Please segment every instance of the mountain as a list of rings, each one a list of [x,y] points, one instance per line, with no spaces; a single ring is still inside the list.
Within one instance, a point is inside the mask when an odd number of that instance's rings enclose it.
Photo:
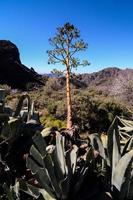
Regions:
[[[13,88],[26,89],[28,84],[39,85],[43,85],[42,78],[37,72],[35,72],[33,68],[30,69],[21,63],[19,51],[15,44],[7,40],[0,40],[0,84],[6,84],[12,87]]]
[[[90,74],[80,74],[78,77],[79,79],[87,85],[87,87],[94,87],[96,90],[101,91],[105,94],[112,97],[131,105],[132,107],[133,105],[133,69],[128,69],[128,68],[123,70],[115,67],[111,68],[107,68],[102,70],[101,71]]]
[[[109,91],[111,94],[115,94],[118,93],[118,87],[120,92],[122,88],[127,86],[128,84],[130,85],[133,80],[133,69],[122,69],[115,67],[109,67],[111,68],[106,68],[97,72],[81,74],[76,74],[78,75],[73,74],[71,80],[72,85],[73,85],[79,88],[86,87],[91,87],[95,86],[98,90],[101,90],[108,93]],[[63,79],[65,83],[65,78],[56,76],[56,74],[43,74],[42,76],[56,79],[60,82]],[[63,85],[65,85],[64,83]],[[116,86],[117,84],[117,88]]]
[[[106,68],[98,72],[97,72],[90,74],[82,74],[78,75],[78,79],[79,79],[83,82],[88,86],[96,86],[97,89],[102,90],[106,92],[110,92],[111,94],[115,94],[119,92],[120,93],[122,88],[125,87],[133,81],[133,69],[128,69],[128,68],[123,70],[115,67],[113,68]]]
[[[111,68],[106,68],[98,72],[96,72],[89,74],[82,74],[78,75],[79,79],[83,81],[85,84],[86,82],[87,87],[89,85],[101,85],[103,81],[105,84],[105,81],[107,81],[113,78],[118,76],[118,75],[121,70],[121,69],[114,67]]]
[[[98,91],[100,91],[104,94],[111,97],[126,103],[132,106],[133,106],[133,69],[122,69],[115,67],[109,67],[111,68],[106,68],[98,72],[90,73],[92,74],[83,74],[73,75],[71,81],[73,87],[81,89],[87,89],[92,88]],[[59,77],[54,77],[54,85],[58,85],[58,89],[59,88],[65,87],[65,78],[63,77],[57,78]],[[49,76],[50,78],[52,77],[50,76]]]

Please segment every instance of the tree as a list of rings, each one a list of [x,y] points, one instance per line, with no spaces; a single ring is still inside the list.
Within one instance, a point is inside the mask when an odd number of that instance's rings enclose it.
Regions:
[[[66,84],[67,104],[67,128],[70,129],[72,128],[72,106],[71,97],[70,78],[72,68],[76,68],[79,66],[85,66],[89,64],[87,60],[80,61],[79,59],[75,57],[75,54],[79,52],[87,49],[88,45],[81,39],[80,38],[80,31],[73,25],[69,23],[65,23],[64,26],[57,28],[57,32],[55,36],[55,37],[49,39],[49,41],[52,47],[53,47],[52,50],[49,50],[47,51],[49,59],[48,62],[49,64],[53,64],[60,63],[65,66],[65,68]]]

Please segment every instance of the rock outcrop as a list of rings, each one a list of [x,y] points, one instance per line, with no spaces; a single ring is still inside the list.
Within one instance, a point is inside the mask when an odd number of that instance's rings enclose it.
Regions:
[[[12,87],[12,88],[16,88],[24,90],[26,89],[28,84],[39,85],[43,85],[42,77],[34,71],[34,68],[30,69],[21,63],[19,51],[15,44],[7,40],[0,40],[0,84],[6,84]]]

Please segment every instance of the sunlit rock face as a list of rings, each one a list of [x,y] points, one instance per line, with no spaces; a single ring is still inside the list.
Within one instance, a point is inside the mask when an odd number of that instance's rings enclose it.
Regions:
[[[13,88],[24,89],[22,90],[26,89],[28,83],[33,83],[37,85],[38,84],[42,84],[41,77],[40,75],[35,72],[33,68],[31,69],[25,66],[21,63],[19,51],[15,44],[7,40],[0,40],[0,84],[7,84]]]

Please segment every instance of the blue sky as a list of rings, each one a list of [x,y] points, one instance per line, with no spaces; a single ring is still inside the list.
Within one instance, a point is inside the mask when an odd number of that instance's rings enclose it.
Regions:
[[[47,58],[46,50],[51,49],[47,39],[54,36],[57,27],[62,26],[65,22],[69,22],[75,25],[79,29],[81,30],[81,36],[88,44],[88,48],[86,52],[81,52],[81,58],[90,60],[91,66],[77,69],[79,73],[86,72],[91,73],[89,72],[97,71],[106,67],[112,67],[114,66],[124,68],[133,68],[133,0],[0,0],[0,39],[5,39],[10,40],[18,46],[22,63],[29,67],[34,67],[34,69],[40,73],[48,73],[54,68],[62,68],[61,66],[53,65],[52,66],[47,64],[48,56]]]

